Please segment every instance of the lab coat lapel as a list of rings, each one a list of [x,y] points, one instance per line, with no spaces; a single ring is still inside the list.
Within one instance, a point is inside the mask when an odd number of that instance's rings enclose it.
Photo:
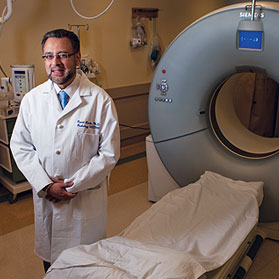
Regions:
[[[62,114],[64,115],[71,112],[72,111],[78,107],[82,102],[82,100],[79,93],[79,90],[77,90],[71,98],[68,103],[64,109]]]
[[[55,111],[61,113],[62,109],[59,101],[57,97],[57,94],[53,85],[51,81],[49,80],[46,85],[45,91],[44,89],[43,91],[43,95],[46,97],[45,102],[46,105],[50,104]]]
[[[88,83],[89,81],[83,72],[81,72],[81,78],[79,87],[71,98],[69,102],[63,111],[64,114],[63,115],[72,111],[82,104],[83,100],[82,100],[84,96],[88,96],[91,95],[91,91],[88,88],[92,87]]]

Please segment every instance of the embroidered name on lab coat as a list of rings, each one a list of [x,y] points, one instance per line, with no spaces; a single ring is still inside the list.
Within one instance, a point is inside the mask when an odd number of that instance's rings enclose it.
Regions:
[[[88,129],[88,128],[93,129],[100,129],[100,123],[93,122],[89,121],[85,121],[77,120],[77,127],[80,127]]]

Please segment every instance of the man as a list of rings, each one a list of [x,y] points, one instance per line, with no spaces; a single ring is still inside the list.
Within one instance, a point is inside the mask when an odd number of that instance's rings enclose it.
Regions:
[[[23,98],[11,140],[11,147],[16,163],[31,185],[33,190],[35,218],[35,253],[44,260],[45,271],[64,249],[81,244],[89,244],[106,237],[107,177],[119,158],[119,129],[115,107],[112,100],[105,91],[90,82],[84,74],[75,68],[80,64],[81,58],[79,40],[75,34],[67,30],[59,29],[48,32],[44,37],[42,41],[43,58],[45,62],[45,67],[49,80],[33,89]]]

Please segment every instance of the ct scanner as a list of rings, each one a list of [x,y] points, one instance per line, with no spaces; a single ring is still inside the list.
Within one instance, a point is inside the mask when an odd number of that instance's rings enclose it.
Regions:
[[[242,72],[261,72],[279,83],[279,34],[276,29],[279,25],[279,3],[262,2],[255,8],[253,0],[253,5],[243,4],[232,5],[216,11],[200,19],[187,28],[177,37],[166,51],[158,65],[150,88],[149,105],[149,118],[152,137],[147,137],[146,148],[149,176],[149,199],[156,201],[172,189],[187,186],[169,194],[137,218],[115,238],[109,238],[93,244],[68,249],[63,252],[47,273],[46,278],[87,278],[89,274],[95,278],[103,278],[105,274],[113,274],[113,278],[133,277],[138,278],[169,278],[222,279],[227,278],[240,279],[245,277],[261,244],[266,237],[279,240],[279,187],[278,183],[279,155],[279,138],[265,138],[252,133],[241,124],[234,109],[230,82]],[[226,187],[224,180],[219,184],[215,180],[211,183],[207,180],[203,185],[194,183],[189,188],[187,185],[198,180],[205,171],[215,172],[236,180],[257,181],[264,181],[264,200],[261,207],[261,219],[265,224],[258,224],[258,202],[255,206],[256,217],[249,233],[243,229],[240,220],[246,226],[253,215],[245,210],[235,216],[232,211],[245,208],[247,200],[242,199],[243,193],[237,196],[231,192],[221,193]],[[215,267],[204,267],[201,273],[194,273],[201,263],[211,263],[216,254],[223,260],[226,254],[225,243],[231,248],[231,239],[237,239],[237,249]],[[179,259],[173,254],[176,249],[183,253],[183,267],[178,268],[179,274],[166,275],[166,271],[173,270]],[[214,188],[218,200],[214,200],[198,191],[204,187],[209,193],[208,181],[211,189]],[[161,256],[169,256],[166,261],[166,269],[158,275],[162,267]],[[191,259],[187,257],[189,251],[193,252],[194,266],[188,265]],[[160,248],[159,253],[150,255],[150,251],[155,243],[156,249]],[[221,203],[228,206],[228,210],[218,207]],[[185,238],[185,246],[176,245]],[[231,197],[240,203],[231,203]],[[203,206],[209,200],[211,206]],[[222,213],[220,218],[214,212]],[[216,243],[216,248],[212,247],[211,243]],[[143,276],[136,276],[142,271]],[[182,277],[181,270],[185,271]]]
[[[147,155],[151,153],[155,156],[159,155],[160,160],[163,164],[161,175],[166,178],[162,184],[165,188],[160,192],[160,184],[156,184],[151,190],[159,193],[154,199],[175,188],[184,186],[195,181],[207,170],[219,173],[230,178],[251,181],[264,181],[264,198],[260,211],[260,222],[279,222],[279,138],[266,138],[258,136],[244,127],[236,116],[233,108],[231,95],[224,90],[225,82],[235,74],[246,72],[258,72],[263,73],[279,83],[279,3],[273,2],[257,2],[256,6],[249,3],[235,4],[215,11],[199,19],[179,34],[165,52],[156,69],[151,85],[149,99],[149,118],[152,137],[146,141],[155,145],[156,150],[147,149]]]

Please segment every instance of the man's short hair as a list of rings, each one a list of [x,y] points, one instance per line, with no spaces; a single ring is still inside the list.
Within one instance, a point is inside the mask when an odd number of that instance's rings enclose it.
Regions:
[[[80,43],[79,39],[76,34],[70,31],[63,29],[55,29],[57,30],[53,30],[46,33],[43,38],[41,43],[42,51],[44,51],[44,47],[45,43],[48,38],[63,38],[65,37],[70,39],[73,49],[74,52],[79,52],[80,50]]]

